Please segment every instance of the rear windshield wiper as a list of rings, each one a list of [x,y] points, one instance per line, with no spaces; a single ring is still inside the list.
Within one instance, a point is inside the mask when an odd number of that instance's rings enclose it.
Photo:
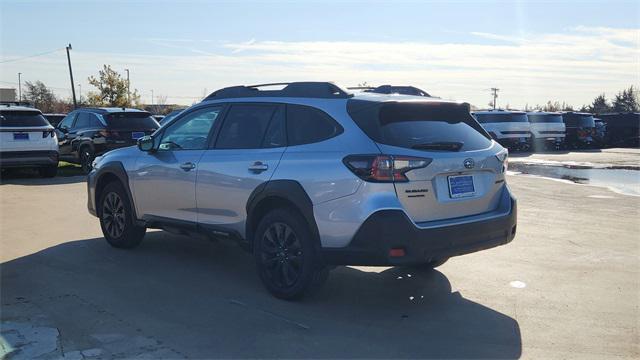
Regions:
[[[434,142],[430,143],[426,143],[413,145],[411,149],[424,150],[447,151],[459,151],[463,147],[464,143],[462,142]]]

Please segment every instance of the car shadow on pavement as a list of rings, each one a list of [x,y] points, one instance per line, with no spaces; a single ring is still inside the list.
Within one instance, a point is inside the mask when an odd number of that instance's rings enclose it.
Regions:
[[[68,184],[84,182],[86,181],[86,175],[58,176],[51,178],[42,178],[37,174],[26,173],[12,174],[2,174],[0,177],[0,185],[4,184],[21,185],[31,186],[54,185]]]
[[[465,298],[458,292],[453,292],[446,276],[437,270],[419,273],[393,267],[377,273],[371,268],[340,267],[333,270],[326,285],[309,298],[296,302],[277,300],[264,290],[256,274],[253,258],[231,243],[212,242],[155,231],[148,233],[141,247],[128,251],[110,248],[102,238],[72,241],[3,263],[1,269],[2,322],[11,324],[32,323],[57,329],[60,353],[90,349],[107,357],[127,357],[144,355],[156,358],[193,357],[198,358],[518,358],[521,354],[521,336],[517,320]]]

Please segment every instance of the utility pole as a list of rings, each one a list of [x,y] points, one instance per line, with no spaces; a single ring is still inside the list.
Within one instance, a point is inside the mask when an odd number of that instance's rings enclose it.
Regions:
[[[499,88],[491,88],[492,93],[493,97],[493,108],[495,111],[496,107],[496,99],[498,96],[498,94]]]
[[[81,84],[77,84],[77,85],[79,88],[79,100],[82,105],[82,97]]]
[[[21,74],[19,71],[18,76],[19,84],[19,88],[18,90],[19,94],[18,101],[20,102],[22,101],[21,88]]]
[[[128,106],[131,106],[130,101],[130,78],[129,69],[125,69],[125,70],[127,74],[127,100]]]
[[[68,60],[68,64],[70,76],[71,85],[74,108],[75,110],[77,107],[77,102],[75,92],[75,86],[73,78],[72,68],[71,64],[69,51],[73,49],[70,43],[69,44],[66,48],[66,51]]]

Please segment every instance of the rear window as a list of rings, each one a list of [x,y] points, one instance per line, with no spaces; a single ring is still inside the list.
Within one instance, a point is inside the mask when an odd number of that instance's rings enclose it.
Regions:
[[[496,123],[519,122],[528,122],[527,115],[519,113],[501,113],[481,114],[477,113],[473,115],[475,116],[479,123]]]
[[[592,115],[573,114],[569,113],[563,115],[563,120],[568,127],[580,127],[591,128],[595,127],[595,121]]]
[[[380,103],[358,100],[350,100],[348,104],[348,112],[360,128],[373,140],[380,143],[395,146],[430,151],[465,151],[485,149],[491,145],[490,137],[470,114],[467,107],[461,104],[421,103],[404,103],[398,102]]]
[[[534,123],[563,123],[562,116],[558,114],[530,114],[526,116],[529,118],[529,122]]]
[[[36,111],[0,111],[0,126],[5,127],[35,127],[46,126],[50,125],[46,119],[40,112]]]
[[[153,129],[157,129],[159,125],[156,120],[152,117],[150,113],[142,112],[122,112],[120,113],[111,113],[103,116],[107,122],[109,128],[116,129],[142,129],[146,130]]]

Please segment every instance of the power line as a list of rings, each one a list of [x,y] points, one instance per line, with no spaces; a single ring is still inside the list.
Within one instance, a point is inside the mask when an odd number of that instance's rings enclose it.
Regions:
[[[18,58],[4,60],[0,61],[0,65],[2,63],[6,63],[11,62],[18,61],[30,58],[41,56],[49,54],[65,49],[66,48],[60,48],[51,51],[35,54]]]

